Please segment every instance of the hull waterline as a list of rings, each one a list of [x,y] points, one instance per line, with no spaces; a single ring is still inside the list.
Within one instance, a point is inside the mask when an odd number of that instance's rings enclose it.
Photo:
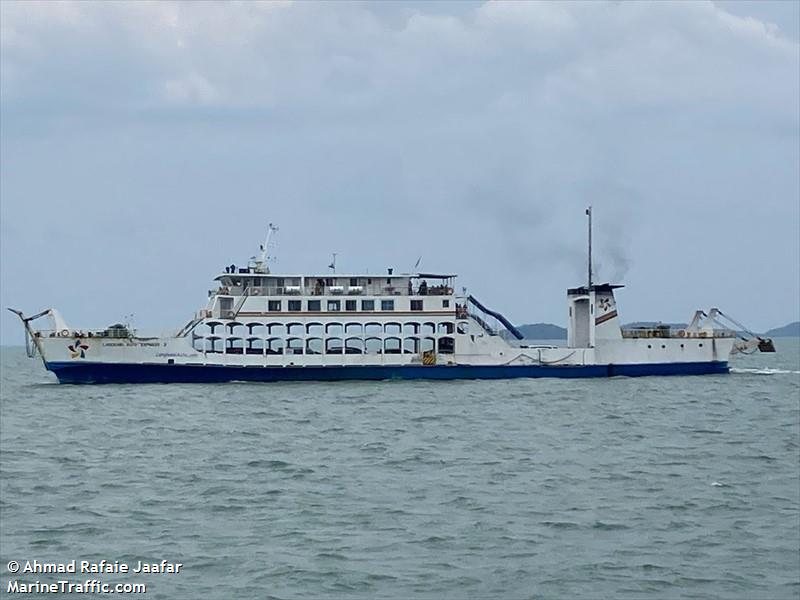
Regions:
[[[589,378],[721,374],[729,373],[728,361],[704,361],[697,362],[648,363],[603,365],[557,366],[522,365],[516,366],[487,365],[381,366],[268,367],[258,366],[151,364],[72,362],[48,362],[46,368],[55,374],[60,383],[82,384],[113,383],[221,383],[235,381],[258,382],[295,381],[400,380],[433,380],[543,378]]]

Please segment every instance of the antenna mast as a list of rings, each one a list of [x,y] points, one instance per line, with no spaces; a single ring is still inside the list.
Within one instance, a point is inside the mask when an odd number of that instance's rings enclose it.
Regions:
[[[588,217],[588,284],[587,291],[590,291],[593,283],[592,247],[592,208],[590,205],[586,210],[586,214]]]
[[[269,268],[267,263],[270,258],[268,254],[270,241],[273,234],[278,231],[278,227],[269,222],[266,238],[264,243],[261,247],[261,255],[257,265],[264,273],[270,273]]]

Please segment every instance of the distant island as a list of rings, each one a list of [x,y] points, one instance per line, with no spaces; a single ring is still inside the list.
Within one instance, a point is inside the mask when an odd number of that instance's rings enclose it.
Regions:
[[[796,321],[781,327],[768,330],[765,335],[769,337],[800,337],[800,321]]]
[[[525,339],[533,339],[558,340],[567,338],[567,329],[550,323],[535,323],[516,326],[523,335]],[[766,331],[763,335],[766,337],[800,337],[800,320],[786,325]],[[685,327],[687,323],[666,323],[651,321],[639,321],[625,324],[621,327],[625,329],[641,327],[652,327],[658,325],[668,325],[673,328],[679,329]]]
[[[567,329],[553,324],[545,323],[529,324],[521,325],[517,327],[523,335],[525,339],[545,339],[550,340],[563,339],[567,339]]]

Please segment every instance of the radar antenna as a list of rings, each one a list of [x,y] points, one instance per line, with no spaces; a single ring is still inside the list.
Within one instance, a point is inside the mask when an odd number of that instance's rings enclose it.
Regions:
[[[332,253],[332,260],[328,267],[334,274],[336,271],[336,261],[337,253],[333,252],[335,253]]]

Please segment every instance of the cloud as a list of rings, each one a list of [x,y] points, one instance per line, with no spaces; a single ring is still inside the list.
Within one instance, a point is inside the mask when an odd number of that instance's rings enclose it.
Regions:
[[[147,288],[174,289],[169,269],[153,273],[152,264],[168,255],[201,285],[211,268],[252,255],[269,220],[281,223],[280,268],[303,271],[326,265],[335,250],[343,269],[411,265],[421,253],[430,268],[456,269],[492,303],[525,320],[561,320],[563,288],[583,281],[585,274],[584,206],[595,205],[597,267],[602,278],[640,282],[641,318],[679,319],[696,306],[698,290],[710,288],[711,302],[732,298],[734,315],[762,312],[763,294],[742,291],[736,280],[748,279],[748,289],[787,288],[768,300],[770,315],[794,310],[797,293],[799,88],[800,46],[775,25],[704,2],[572,2],[304,3],[0,2],[1,213],[3,217],[1,293],[23,307],[84,277],[82,264],[104,274],[123,262],[131,273],[108,288],[104,308],[119,302],[142,317],[150,297],[125,287],[128,279],[147,280]],[[73,232],[93,232],[78,261],[65,261],[57,273],[37,274],[23,265],[49,263]],[[732,233],[745,228],[750,236],[768,235],[771,244],[753,244],[731,264]],[[150,315],[182,315],[197,298],[176,292]],[[681,282],[669,296],[647,296],[655,273],[659,281]],[[52,300],[79,315],[99,312],[67,295]]]
[[[542,106],[620,113],[630,107],[659,108],[712,100],[724,106],[748,103],[767,110],[781,109],[787,118],[796,117],[797,90],[781,84],[776,75],[798,65],[797,44],[781,36],[779,29],[754,19],[735,16],[709,2],[649,3],[488,2],[462,14],[425,14],[423,5],[412,5],[401,22],[361,3],[245,3],[233,6],[222,3],[3,3],[3,91],[6,102],[19,103],[46,98],[55,103],[64,94],[92,105],[112,103],[130,109],[201,105],[225,108],[360,110],[449,100],[454,109],[509,108],[509,101],[520,109]]]

